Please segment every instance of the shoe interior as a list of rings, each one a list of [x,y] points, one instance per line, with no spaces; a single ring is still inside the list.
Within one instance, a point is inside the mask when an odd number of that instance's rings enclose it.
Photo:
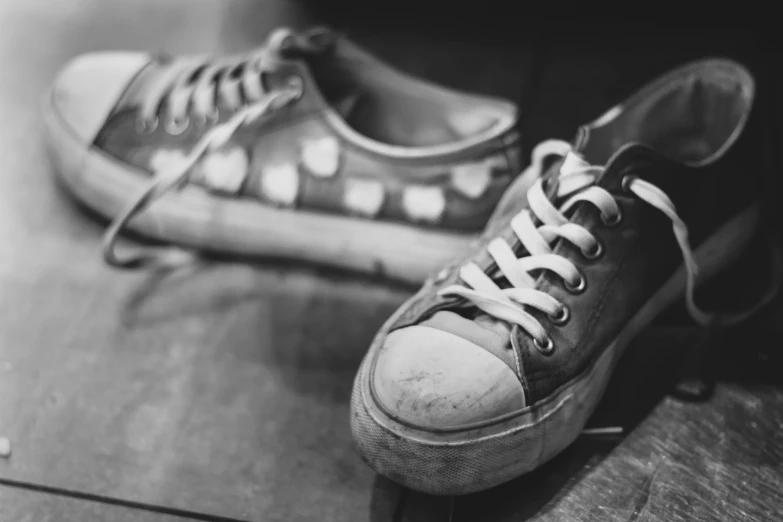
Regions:
[[[591,163],[604,164],[622,145],[633,142],[644,144],[677,161],[695,165],[706,164],[721,156],[740,134],[750,113],[755,89],[754,80],[747,70],[737,64],[720,60],[708,60],[680,68],[654,82],[635,95],[626,103],[610,110],[603,116],[587,126],[589,141],[582,152]]]
[[[328,104],[339,113],[350,128],[367,138],[387,145],[410,147],[427,147],[454,144],[487,134],[503,132],[512,126],[516,119],[516,107],[508,101],[450,90],[404,74],[384,65],[348,42],[340,41],[333,52],[309,60],[310,70]]]

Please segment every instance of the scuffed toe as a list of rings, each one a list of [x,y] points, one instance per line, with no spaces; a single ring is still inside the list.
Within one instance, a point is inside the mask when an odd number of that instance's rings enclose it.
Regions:
[[[491,420],[505,414],[519,410],[525,406],[524,392],[521,383],[510,367],[491,353],[461,337],[429,326],[412,326],[391,332],[378,356],[371,379],[375,400],[386,413],[400,422],[419,429],[434,430],[454,429]]]
[[[149,57],[143,53],[121,52],[83,54],[73,59],[61,70],[55,81],[51,97],[52,108],[60,119],[81,139],[87,144],[92,142],[131,81],[149,61]]]

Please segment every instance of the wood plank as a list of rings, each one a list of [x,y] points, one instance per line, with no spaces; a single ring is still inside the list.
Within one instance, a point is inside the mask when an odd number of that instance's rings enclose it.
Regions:
[[[0,520],[19,522],[83,522],[100,520],[115,522],[185,522],[193,519],[146,510],[134,509],[97,502],[71,498],[64,496],[10,487],[0,486]]]
[[[534,520],[636,520],[653,522],[677,520],[710,521],[774,521],[783,511],[783,479],[780,467],[783,456],[783,440],[779,434],[783,424],[783,391],[769,387],[751,389],[734,385],[720,385],[710,404],[685,404],[669,398],[628,439],[599,466],[586,472],[571,488],[567,495],[554,499],[543,508]]]
[[[727,345],[706,355],[714,361],[713,370],[718,383],[712,396],[701,402],[684,402],[664,395],[672,378],[683,375],[675,354],[688,342],[697,343],[698,332],[661,329],[649,332],[637,341],[630,356],[623,361],[592,423],[599,425],[621,423],[632,429],[620,445],[584,437],[538,471],[489,491],[456,499],[454,520],[474,520],[513,521],[610,520],[660,522],[675,520],[715,521],[774,521],[783,511],[783,378],[779,372],[783,359],[779,349],[758,342],[774,330],[757,328],[754,335],[743,329],[727,334]],[[736,347],[741,340],[760,349],[737,352]],[[662,398],[649,415],[647,406]],[[758,321],[769,323],[769,316]]]

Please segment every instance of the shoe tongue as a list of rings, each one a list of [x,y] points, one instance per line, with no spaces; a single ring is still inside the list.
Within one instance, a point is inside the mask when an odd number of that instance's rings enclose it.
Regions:
[[[584,188],[584,178],[577,175],[582,174],[592,166],[575,152],[569,152],[566,156],[559,170],[557,180],[556,193],[547,194],[551,201],[557,206],[559,201],[578,190]]]
[[[571,151],[566,154],[563,158],[552,164],[547,168],[542,176],[544,195],[556,206],[575,191],[584,188],[583,178],[575,176],[591,166],[582,156],[575,152]]]
[[[572,151],[567,153],[561,166],[558,173],[560,179],[566,176],[580,172],[589,167],[591,165],[575,152]]]
[[[421,323],[422,326],[427,326],[448,332],[467,340],[488,351],[503,361],[517,374],[517,368],[513,352],[510,348],[510,336],[511,328],[508,324],[495,319],[488,315],[482,313],[474,318],[466,318],[452,311],[438,311],[432,317]]]
[[[543,186],[545,195],[555,204],[560,197],[573,191],[573,190],[568,184],[568,176],[584,170],[585,168],[590,167],[589,161],[584,158],[583,151],[588,142],[590,133],[588,127],[582,127],[578,129],[577,135],[572,143],[572,148],[565,156],[556,160],[543,164],[543,176],[542,174]]]

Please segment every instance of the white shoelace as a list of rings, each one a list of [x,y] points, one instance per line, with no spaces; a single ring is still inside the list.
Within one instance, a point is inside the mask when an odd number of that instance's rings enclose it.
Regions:
[[[116,243],[120,233],[131,219],[149,205],[169,192],[182,187],[193,169],[200,160],[208,154],[225,146],[237,130],[298,99],[302,94],[301,84],[292,84],[287,89],[268,94],[254,104],[247,105],[237,111],[229,120],[212,128],[200,139],[183,160],[175,163],[163,170],[155,172],[148,186],[137,196],[115,217],[104,235],[103,251],[104,259],[109,265],[119,268],[137,268],[154,264],[166,267],[173,267],[191,262],[194,258],[194,253],[177,248],[162,249],[150,248],[142,252],[124,257],[118,255],[116,251]]]
[[[218,118],[218,103],[222,102],[230,111],[237,111],[247,106],[262,102],[268,93],[263,78],[265,72],[274,71],[282,53],[294,49],[315,51],[327,45],[324,41],[331,37],[331,32],[322,28],[314,28],[299,35],[286,28],[280,28],[271,33],[264,46],[248,54],[217,58],[211,57],[193,59],[186,66],[170,67],[153,80],[139,110],[140,130],[150,131],[158,125],[157,112],[162,105],[167,106],[167,118],[163,125],[168,133],[174,135],[182,133],[191,123],[192,115],[203,125],[214,124]]]
[[[469,287],[456,284],[440,290],[442,296],[460,296],[470,301],[482,311],[499,319],[518,325],[530,335],[539,349],[547,353],[554,348],[543,324],[524,307],[530,307],[549,315],[554,322],[565,322],[569,315],[568,309],[554,297],[535,288],[535,280],[529,273],[545,269],[561,277],[570,291],[578,293],[585,288],[585,280],[575,265],[565,257],[553,253],[551,245],[560,237],[580,248],[587,258],[596,258],[602,253],[603,247],[588,230],[570,221],[563,215],[578,202],[588,202],[599,209],[603,221],[609,225],[617,224],[622,218],[619,207],[610,193],[594,184],[604,167],[589,166],[573,155],[566,155],[571,146],[564,142],[551,140],[541,144],[534,153],[532,169],[540,171],[543,157],[553,154],[566,156],[558,182],[557,197],[569,197],[558,210],[545,194],[540,176],[527,193],[529,207],[512,218],[510,225],[529,255],[518,259],[505,239],[496,238],[489,243],[488,251],[512,287],[502,289],[474,263],[468,263],[459,270],[460,277]],[[664,213],[672,222],[673,230],[684,259],[687,278],[685,299],[689,313],[698,324],[707,325],[714,316],[701,310],[693,301],[698,271],[688,239],[688,228],[678,215],[672,201],[662,190],[647,181],[627,175],[623,181],[623,188]],[[534,217],[542,224],[536,227]]]
[[[122,257],[116,253],[116,243],[120,233],[134,216],[167,193],[183,186],[194,168],[202,158],[226,145],[238,130],[299,99],[303,93],[302,79],[294,76],[285,87],[268,92],[262,81],[262,72],[275,69],[275,61],[280,52],[295,49],[302,51],[317,52],[328,46],[333,34],[329,30],[317,27],[298,35],[285,28],[277,30],[270,35],[265,46],[249,55],[217,60],[197,60],[185,67],[173,67],[154,81],[140,108],[139,120],[143,131],[152,131],[158,124],[157,112],[164,103],[167,108],[167,119],[163,126],[169,134],[180,134],[191,124],[190,115],[200,117],[202,125],[213,125],[182,160],[154,173],[149,185],[128,204],[113,220],[104,236],[103,253],[105,261],[110,265],[119,268],[137,268],[154,264],[169,268],[192,262],[195,253],[177,248],[149,248],[142,252]],[[218,119],[217,105],[219,99],[233,111],[232,116],[222,124],[216,124]]]

